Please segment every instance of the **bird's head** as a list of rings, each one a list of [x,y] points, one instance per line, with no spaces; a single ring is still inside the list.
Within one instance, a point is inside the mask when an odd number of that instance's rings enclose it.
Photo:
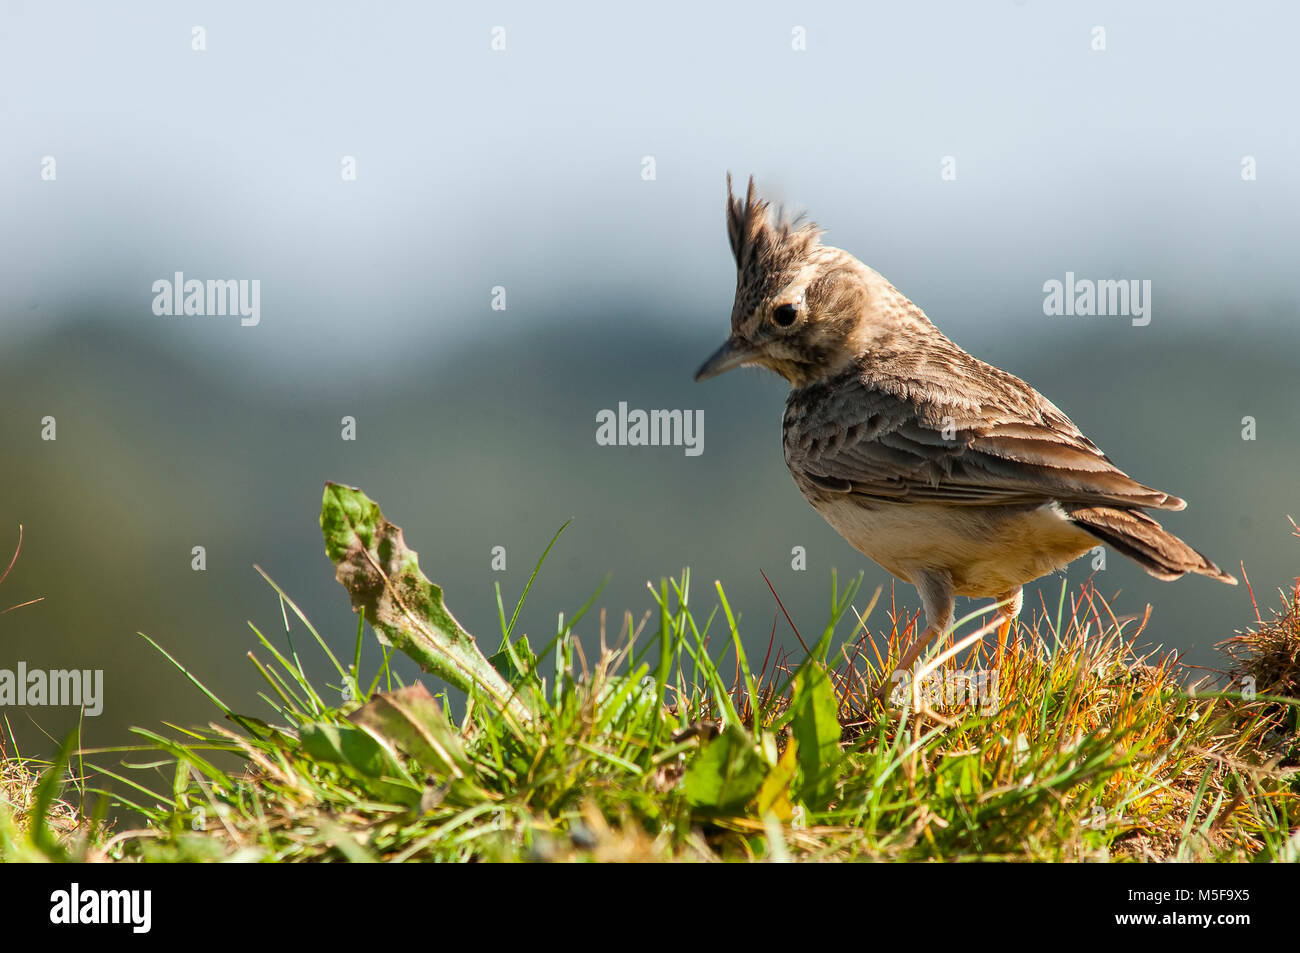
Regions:
[[[738,268],[730,336],[696,373],[697,382],[739,366],[761,366],[777,372],[797,388],[838,373],[893,333],[900,324],[925,316],[886,281],[849,253],[820,243],[821,229],[811,222],[788,221],[770,214],[770,204],[757,196],[752,176],[744,202],[734,196],[728,174],[727,225],[731,248]]]

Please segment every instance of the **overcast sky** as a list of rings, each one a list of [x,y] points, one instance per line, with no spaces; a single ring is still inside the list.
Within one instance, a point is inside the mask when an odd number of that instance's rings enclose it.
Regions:
[[[1042,283],[1071,269],[1082,276],[1153,280],[1157,324],[1238,321],[1243,284],[1254,306],[1245,333],[1276,325],[1278,309],[1294,313],[1300,156],[1295,116],[1297,8],[1289,4],[1007,3],[855,5],[724,3],[637,6],[497,4],[487,10],[426,4],[5,3],[0,45],[0,175],[5,180],[0,308],[11,345],[90,308],[176,336],[173,346],[240,355],[294,373],[288,355],[343,362],[339,346],[359,329],[390,331],[408,343],[462,339],[500,326],[488,303],[493,286],[508,288],[511,323],[546,322],[575,298],[650,311],[667,324],[729,314],[733,278],[721,220],[724,172],[747,176],[828,227],[828,238],[880,269],[960,341],[1043,332]],[[263,323],[202,329],[151,315],[152,282],[178,271],[194,277],[260,279]],[[1242,157],[1255,157],[1257,180],[1242,181]],[[343,156],[356,157],[356,181],[341,178]],[[55,158],[57,179],[42,179],[44,157]],[[655,157],[655,180],[642,179],[644,156]],[[493,28],[504,27],[505,51],[492,50]],[[956,180],[940,177],[945,155],[955,162]]]

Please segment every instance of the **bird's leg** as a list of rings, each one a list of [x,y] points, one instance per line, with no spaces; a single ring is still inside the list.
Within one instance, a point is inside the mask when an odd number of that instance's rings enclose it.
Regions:
[[[998,650],[997,650],[999,662],[1003,656],[1010,631],[1023,606],[1023,589],[1019,586],[996,597],[997,602],[1011,600],[1010,604],[1003,606],[998,610],[1001,621],[997,628]]]
[[[910,669],[927,645],[937,636],[941,635],[946,630],[929,624],[918,638],[914,639],[900,659],[895,671],[901,671]]]
[[[897,665],[882,682],[877,692],[877,698],[882,704],[886,702],[892,690],[899,682],[899,673],[908,671],[930,642],[949,629],[953,621],[954,603],[951,576],[945,571],[917,573],[913,581],[922,599],[927,623],[927,627],[905,650]]]

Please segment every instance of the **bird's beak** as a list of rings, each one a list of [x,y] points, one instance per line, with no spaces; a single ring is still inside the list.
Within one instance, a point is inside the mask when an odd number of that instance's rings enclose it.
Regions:
[[[759,357],[760,349],[744,341],[738,340],[733,334],[700,368],[694,377],[697,382],[714,377],[743,364],[755,361]]]

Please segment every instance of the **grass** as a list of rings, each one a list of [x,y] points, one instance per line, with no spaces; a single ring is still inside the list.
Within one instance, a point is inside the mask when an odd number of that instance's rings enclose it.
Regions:
[[[114,833],[57,799],[70,748],[36,774],[30,762],[6,761],[0,815],[0,857],[132,861],[623,861],[802,860],[1274,861],[1300,859],[1300,660],[1300,582],[1245,632],[1223,642],[1226,671],[1196,678],[1170,654],[1138,654],[1143,619],[1120,619],[1089,583],[1037,611],[999,655],[977,617],[967,618],[882,705],[875,691],[915,629],[915,619],[832,579],[828,622],[814,633],[786,617],[802,647],[797,657],[776,651],[774,627],[763,658],[749,656],[722,586],[714,585],[707,614],[698,613],[689,572],[651,588],[652,612],[610,621],[593,597],[536,649],[514,631],[527,589],[509,618],[499,594],[500,643],[489,659],[457,623],[393,525],[360,492],[328,487],[321,520],[331,556],[355,606],[389,644],[466,690],[463,705],[398,680],[386,663],[373,673],[360,672],[364,622],[345,664],[278,586],[285,630],[273,639],[254,628],[261,650],[248,656],[266,686],[261,716],[236,713],[176,659],[177,672],[205,693],[222,717],[203,727],[135,730],[138,746],[78,753],[87,789],[135,809],[143,826]],[[292,648],[305,636],[325,655],[338,679],[313,685]]]

